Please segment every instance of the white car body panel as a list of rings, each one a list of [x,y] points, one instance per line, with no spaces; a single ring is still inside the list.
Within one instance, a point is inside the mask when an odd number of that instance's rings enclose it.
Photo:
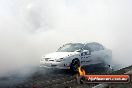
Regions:
[[[44,67],[51,68],[66,69],[70,69],[70,65],[73,59],[78,58],[81,64],[79,65],[83,66],[88,65],[95,64],[95,65],[99,63],[103,63],[110,64],[111,60],[112,53],[111,50],[107,49],[102,50],[90,52],[88,51],[84,52],[86,51],[76,52],[77,51],[73,52],[55,52],[48,54],[44,56],[42,56],[42,59],[40,60],[40,64],[41,68],[42,66]]]

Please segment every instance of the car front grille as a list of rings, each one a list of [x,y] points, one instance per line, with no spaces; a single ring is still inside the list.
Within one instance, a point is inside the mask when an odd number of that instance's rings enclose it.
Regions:
[[[58,65],[51,65],[52,67],[56,67]]]
[[[51,61],[55,61],[53,60],[48,60]]]

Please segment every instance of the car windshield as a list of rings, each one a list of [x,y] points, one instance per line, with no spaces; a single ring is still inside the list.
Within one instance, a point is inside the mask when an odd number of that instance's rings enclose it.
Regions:
[[[82,49],[84,45],[79,43],[75,44],[66,44],[57,50],[57,52],[72,52],[77,51],[78,53],[81,49],[82,51]]]

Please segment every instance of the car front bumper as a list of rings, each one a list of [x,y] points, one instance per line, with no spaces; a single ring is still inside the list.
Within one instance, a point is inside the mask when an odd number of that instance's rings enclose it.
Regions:
[[[51,68],[64,69],[70,69],[70,63],[60,62],[52,62],[44,61],[40,61],[40,67]]]

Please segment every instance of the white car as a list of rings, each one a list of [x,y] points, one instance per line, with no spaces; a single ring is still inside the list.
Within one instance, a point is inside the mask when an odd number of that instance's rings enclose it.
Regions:
[[[40,64],[41,68],[42,66],[47,68],[51,68],[66,69],[71,69],[73,71],[77,71],[77,70],[79,66],[91,66],[95,65],[97,67],[101,65],[101,64],[106,65],[110,65],[112,55],[112,51],[111,50],[106,48],[100,44],[95,42],[91,42],[93,43],[70,43],[66,44],[61,47],[55,52],[42,56],[42,59],[40,60]]]

